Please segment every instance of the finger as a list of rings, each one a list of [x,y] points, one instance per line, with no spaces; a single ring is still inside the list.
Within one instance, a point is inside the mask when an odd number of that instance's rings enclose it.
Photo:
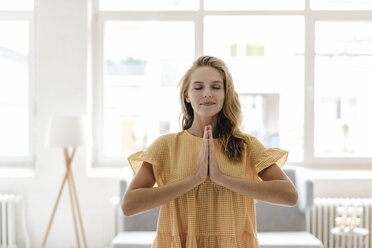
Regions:
[[[211,145],[213,145],[213,138],[212,129],[210,128],[209,127],[208,132],[210,139],[209,140]]]
[[[208,147],[209,147],[208,151],[209,149],[209,154],[210,158],[214,158],[215,156],[214,143],[213,139],[210,139],[209,142]]]
[[[208,126],[205,126],[203,138],[209,139],[208,138],[209,134],[208,130]]]
[[[208,145],[208,135],[207,126],[205,126],[203,137],[203,149],[206,149]]]

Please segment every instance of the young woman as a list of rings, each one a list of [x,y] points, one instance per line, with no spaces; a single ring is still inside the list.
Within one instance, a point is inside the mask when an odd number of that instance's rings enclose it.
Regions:
[[[239,100],[229,71],[222,60],[210,56],[200,56],[180,81],[180,97],[183,115],[181,132],[163,135],[156,140],[145,150],[131,155],[128,159],[136,174],[122,200],[122,209],[125,215],[133,215],[156,207],[161,206],[158,221],[157,236],[152,247],[194,248],[199,247],[217,248],[236,247],[260,248],[256,236],[255,202],[259,200],[283,205],[294,206],[297,202],[297,190],[281,169],[286,161],[288,153],[284,150],[273,148],[266,148],[254,137],[240,132],[241,110]]]

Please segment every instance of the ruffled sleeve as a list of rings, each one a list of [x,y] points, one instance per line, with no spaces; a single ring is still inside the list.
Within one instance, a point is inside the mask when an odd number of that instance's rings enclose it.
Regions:
[[[168,144],[167,140],[167,136],[164,135],[157,138],[146,150],[137,152],[133,154],[128,157],[128,161],[134,173],[137,173],[142,165],[143,162],[145,161],[152,164],[155,176],[159,174],[160,170],[168,163],[169,157]]]
[[[250,159],[251,163],[256,169],[257,173],[258,173],[264,169],[274,164],[278,165],[281,169],[287,160],[288,156],[288,152],[284,150],[277,148],[266,148],[257,138],[252,136],[251,138],[250,136]]]

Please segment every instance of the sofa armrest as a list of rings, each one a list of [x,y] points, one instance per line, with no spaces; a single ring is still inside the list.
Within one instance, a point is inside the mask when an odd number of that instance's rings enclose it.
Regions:
[[[137,214],[132,216],[124,216],[122,212],[117,216],[119,216],[118,227],[118,231],[156,231],[158,214],[159,214],[160,207],[155,208]],[[122,201],[124,195],[127,189],[130,184],[133,177],[127,176],[127,177],[120,179],[119,182],[120,201]]]
[[[311,209],[313,205],[313,192],[314,194],[313,186],[313,182],[306,174],[306,169],[302,168],[296,168],[296,178],[295,183],[298,193],[299,197],[298,198],[298,209],[303,213],[305,213]]]

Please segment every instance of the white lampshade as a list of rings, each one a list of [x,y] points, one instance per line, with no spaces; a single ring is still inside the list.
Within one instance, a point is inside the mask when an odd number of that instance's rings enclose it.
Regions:
[[[86,135],[84,125],[84,121],[82,116],[54,116],[49,119],[47,135],[46,142],[46,146],[51,147],[75,147],[82,146],[86,144]]]

